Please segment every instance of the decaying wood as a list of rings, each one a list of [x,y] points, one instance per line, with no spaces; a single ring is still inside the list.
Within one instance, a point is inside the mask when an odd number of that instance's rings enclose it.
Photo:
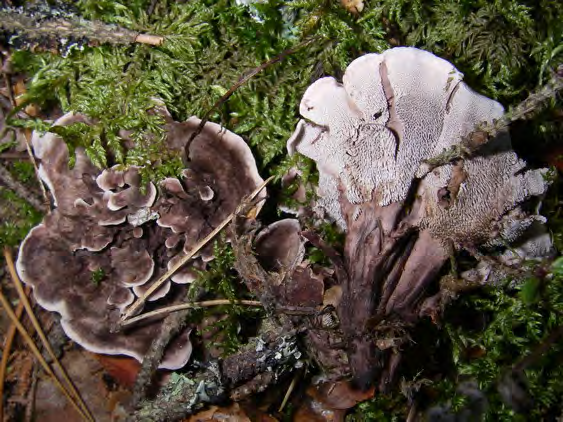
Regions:
[[[194,376],[187,377],[171,382],[162,388],[155,400],[141,402],[140,408],[130,417],[130,421],[169,421],[178,420],[200,409],[207,404],[219,403],[229,396],[234,399],[241,399],[257,392],[262,391],[273,383],[279,381],[280,377],[290,374],[295,366],[300,366],[301,353],[298,348],[296,332],[283,332],[279,327],[277,331],[264,333],[261,337],[250,343],[244,351],[230,356],[223,361],[212,361]]]
[[[0,33],[9,40],[17,48],[22,49],[56,51],[63,53],[69,50],[72,46],[79,48],[85,45],[97,45],[106,43],[113,44],[130,44],[135,42],[153,45],[160,45],[165,38],[159,36],[143,34],[113,25],[83,19],[69,10],[55,10],[46,3],[37,7],[29,7],[22,9],[7,7],[0,9]]]
[[[187,317],[190,311],[184,310],[182,311],[170,314],[164,319],[160,334],[152,343],[148,353],[144,357],[141,368],[137,376],[133,392],[132,406],[135,408],[144,398],[160,362],[164,354],[165,349],[172,339],[185,327]]]

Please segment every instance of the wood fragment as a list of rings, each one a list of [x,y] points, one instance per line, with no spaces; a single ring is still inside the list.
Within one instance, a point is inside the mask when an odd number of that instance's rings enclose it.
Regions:
[[[148,352],[143,358],[142,365],[137,377],[133,391],[133,395],[132,404],[133,408],[137,408],[140,402],[146,397],[146,393],[150,385],[154,375],[163,356],[166,347],[170,342],[185,326],[189,310],[184,311],[171,314],[165,318],[162,324],[159,336],[153,341]]]
[[[162,308],[149,312],[138,315],[123,322],[122,325],[124,327],[149,318],[169,313],[168,314],[179,311],[204,307],[210,307],[224,305],[236,305],[255,306],[262,307],[261,301],[244,300],[215,299],[217,300],[212,300],[196,302],[183,303]]]

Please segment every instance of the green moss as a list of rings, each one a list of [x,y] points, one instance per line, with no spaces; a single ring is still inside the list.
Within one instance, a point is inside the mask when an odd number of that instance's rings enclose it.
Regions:
[[[16,247],[33,227],[41,221],[42,215],[24,200],[20,198],[13,192],[7,189],[0,187],[0,214],[2,217],[0,224],[0,248],[5,246],[12,247]]]
[[[395,44],[421,47],[449,60],[465,73],[465,79],[473,89],[502,102],[506,109],[518,103],[547,79],[563,58],[563,3],[546,0],[443,1],[431,0],[364,0],[365,8],[358,18],[348,13],[338,1],[320,0],[267,1],[248,8],[226,0],[158,1],[150,14],[150,1],[81,0],[76,4],[83,17],[113,23],[141,32],[166,36],[165,42],[159,47],[142,45],[89,47],[71,51],[66,57],[17,51],[11,56],[15,69],[31,76],[23,102],[37,104],[47,111],[54,106],[87,114],[94,121],[92,126],[78,124],[57,129],[72,150],[83,146],[94,163],[101,167],[115,164],[143,166],[143,178],[155,181],[181,172],[181,159],[164,148],[162,119],[151,112],[157,100],[164,102],[176,120],[184,120],[193,114],[201,117],[247,72],[306,39],[314,41],[256,75],[210,114],[210,118],[244,137],[252,148],[263,176],[276,175],[278,180],[291,166],[299,166],[311,197],[317,175],[312,163],[298,156],[286,157],[285,143],[297,123],[299,101],[309,83],[327,74],[340,78],[347,64],[366,52],[379,52]],[[501,374],[545,339],[562,322],[562,280],[558,262],[552,270],[553,278],[531,277],[520,289],[490,289],[464,298],[452,306],[441,338],[431,338],[435,344],[449,349],[454,371],[432,387],[440,394],[428,402],[449,401],[454,410],[463,407],[463,398],[455,389],[463,379],[475,379],[490,398],[489,420],[513,420],[515,414],[502,403],[495,387]],[[533,421],[542,419],[555,407],[562,392],[558,345],[525,372],[535,404],[529,414]],[[190,291],[192,301],[201,287],[209,297],[244,298],[247,294],[234,272],[232,250],[223,242],[215,243],[215,258]],[[512,134],[526,146],[561,141],[560,98]],[[0,190],[0,199],[11,205],[0,227],[0,244],[16,245],[41,216],[7,190]],[[226,353],[236,350],[242,340],[238,331],[242,321],[261,311],[231,305],[194,312],[194,319],[214,313],[228,315],[220,327]],[[360,405],[352,420],[405,420],[406,400],[397,392]],[[563,225],[557,184],[543,205],[556,246],[563,249]],[[484,325],[478,329],[455,322],[454,315],[463,313],[485,317]],[[12,118],[7,122],[13,126],[47,130],[51,124],[37,119],[24,120]],[[342,242],[341,236],[331,225],[322,226],[323,238],[335,246]],[[468,349],[486,350],[481,358],[468,358]],[[18,163],[16,172],[29,177],[29,168]],[[312,261],[323,262],[322,254],[312,251]]]
[[[13,162],[13,172],[17,179],[21,182],[26,183],[32,180],[35,176],[35,171],[34,167],[32,163],[28,161],[23,161],[19,162]]]
[[[98,286],[104,278],[105,276],[104,270],[101,268],[99,268],[91,272],[91,282]]]
[[[440,388],[451,389],[451,384],[465,379],[476,380],[480,389],[486,393],[489,403],[487,420],[543,420],[560,411],[559,399],[563,393],[562,371],[558,362],[563,349],[560,341],[550,345],[549,349],[535,358],[523,371],[527,386],[523,389],[530,400],[529,409],[519,415],[501,399],[498,388],[509,383],[505,378],[519,362],[532,354],[550,335],[553,331],[563,326],[563,262],[561,258],[553,264],[550,274],[540,278],[532,277],[515,289],[507,288],[490,288],[476,295],[464,296],[446,318],[446,330],[453,344],[453,355],[457,376],[441,383]],[[468,320],[475,320],[476,316],[483,321],[485,327],[477,328],[468,325]],[[452,314],[465,315],[465,321],[456,322]],[[473,358],[471,351],[479,350],[482,356]]]
[[[234,254],[230,245],[222,238],[214,242],[213,254],[215,258],[208,263],[205,271],[200,271],[197,279],[190,288],[189,300],[195,300],[195,294],[205,291],[205,298],[238,300],[251,298],[247,289],[242,285],[234,268]],[[230,304],[202,309],[192,314],[191,320],[201,322],[204,317],[218,317],[215,322],[204,330],[212,333],[213,345],[221,351],[223,355],[227,356],[237,351],[243,344],[249,332],[242,326],[247,325],[249,321],[255,321],[263,317],[263,311],[259,308]]]

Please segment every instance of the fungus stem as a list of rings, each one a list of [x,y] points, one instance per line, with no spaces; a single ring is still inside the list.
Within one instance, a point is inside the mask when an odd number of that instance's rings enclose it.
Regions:
[[[148,318],[186,309],[189,309],[203,307],[208,307],[224,305],[241,305],[262,307],[263,305],[260,301],[246,300],[215,299],[206,301],[185,303],[162,308],[149,312],[145,313],[122,322],[122,326],[127,326]]]
[[[129,320],[132,316],[136,314],[144,304],[149,296],[164,284],[165,281],[170,277],[197,253],[202,248],[218,234],[223,228],[227,226],[236,215],[243,210],[244,206],[249,204],[265,187],[275,177],[272,176],[267,179],[249,195],[241,200],[241,202],[235,211],[232,213],[224,220],[210,233],[195,246],[190,251],[162,276],[140,297],[131,305],[121,319],[120,324],[125,326],[125,321]]]
[[[28,298],[24,291],[22,284],[16,272],[11,254],[8,248],[4,248],[4,256],[6,260],[7,266],[20,299],[20,303],[22,303],[33,326],[37,332],[48,354],[52,360],[56,368],[58,369],[70,392],[69,392],[61,385],[67,395],[73,395],[71,400],[87,420],[94,421],[93,417],[65,370],[56,356],[45,334],[34,313]],[[60,382],[53,373],[57,383],[60,384]],[[17,323],[21,325],[17,319]],[[17,326],[16,322],[13,323]],[[6,307],[7,313],[8,308]]]

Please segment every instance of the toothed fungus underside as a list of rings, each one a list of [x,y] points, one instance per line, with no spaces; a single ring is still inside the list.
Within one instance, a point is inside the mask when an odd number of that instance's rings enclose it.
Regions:
[[[546,169],[532,170],[512,151],[508,133],[504,132],[484,145],[475,156],[445,164],[433,169],[426,163],[485,123],[491,124],[505,113],[500,104],[474,92],[462,80],[463,75],[451,64],[426,51],[401,46],[378,54],[368,54],[357,59],[347,67],[341,84],[332,77],[320,78],[306,90],[300,105],[301,120],[287,144],[289,153],[298,152],[314,160],[319,172],[317,212],[335,221],[346,232],[345,257],[347,280],[342,280],[343,298],[339,312],[354,375],[363,382],[372,377],[386,352],[374,348],[372,341],[368,341],[368,320],[396,318],[411,321],[416,317],[421,298],[430,281],[434,279],[454,249],[503,246],[515,241],[530,228],[545,221],[543,217],[529,213],[523,203],[546,192],[547,184],[544,177]],[[535,243],[527,253],[538,256],[551,248],[549,236],[535,236]]]
[[[159,333],[162,319],[158,318],[117,332],[115,325],[128,306],[141,295],[169,268],[235,210],[241,199],[262,183],[249,148],[241,138],[214,123],[206,123],[202,131],[192,142],[189,149],[189,165],[180,179],[168,178],[156,185],[149,183],[143,191],[138,167],[123,169],[116,166],[102,171],[93,165],[82,148],[77,148],[74,168],[69,168],[69,151],[63,139],[54,133],[34,133],[32,141],[35,154],[40,161],[39,175],[52,191],[56,208],[46,216],[41,224],[31,230],[21,246],[17,264],[18,271],[24,282],[33,287],[33,293],[38,303],[47,310],[60,313],[62,326],[69,337],[89,350],[100,353],[129,355],[141,361],[152,341]],[[209,245],[183,267],[149,298],[147,308],[164,306],[184,300],[187,286],[214,256]],[[167,348],[161,367],[173,370],[184,366],[192,353],[188,327]],[[201,121],[194,116],[183,123],[174,122],[162,109],[166,121],[169,147],[181,151]],[[56,126],[70,125],[77,122],[89,123],[83,115],[68,113],[55,122]]]

